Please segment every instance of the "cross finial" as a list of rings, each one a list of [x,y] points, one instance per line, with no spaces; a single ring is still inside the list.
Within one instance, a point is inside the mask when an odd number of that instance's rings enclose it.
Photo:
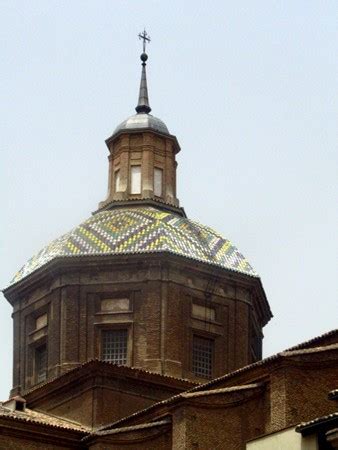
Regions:
[[[144,54],[146,49],[146,45],[147,41],[149,43],[151,39],[150,40],[150,36],[147,33],[145,29],[144,30],[143,32],[138,34],[139,39],[143,40],[143,52]]]

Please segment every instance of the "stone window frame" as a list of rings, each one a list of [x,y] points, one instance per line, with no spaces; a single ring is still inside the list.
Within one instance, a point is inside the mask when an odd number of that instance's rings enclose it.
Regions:
[[[49,355],[48,344],[48,338],[47,333],[38,339],[29,343],[27,347],[26,372],[25,383],[27,383],[28,387],[38,385],[44,381],[37,381],[36,364],[36,351],[39,347],[46,346],[46,380],[48,377],[48,359]]]
[[[127,357],[126,366],[132,366],[133,362],[133,322],[117,322],[115,323],[104,323],[95,325],[95,357],[102,361],[102,349],[103,331],[123,330],[127,330]]]

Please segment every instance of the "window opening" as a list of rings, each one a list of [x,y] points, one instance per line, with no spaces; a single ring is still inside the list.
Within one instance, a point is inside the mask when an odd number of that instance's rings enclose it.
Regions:
[[[131,166],[131,194],[140,194],[141,192],[141,166]]]
[[[159,168],[154,168],[154,195],[157,196],[161,197],[162,196],[162,192],[163,174],[163,170]]]
[[[16,400],[15,403],[15,410],[18,411],[23,411],[21,412],[25,411],[25,402],[20,400]]]
[[[119,192],[121,191],[120,184],[120,170],[116,170],[114,174],[114,184],[115,192]]]
[[[102,360],[110,362],[120,365],[125,365],[127,362],[127,330],[103,330],[102,333]]]
[[[196,376],[206,378],[211,378],[212,374],[212,368],[214,348],[214,340],[198,336],[193,336],[193,371]]]

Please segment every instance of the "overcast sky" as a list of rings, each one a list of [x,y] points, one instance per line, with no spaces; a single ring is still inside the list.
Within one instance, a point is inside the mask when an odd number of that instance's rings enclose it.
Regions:
[[[119,123],[134,112],[139,84],[141,44],[136,36],[145,25],[152,39],[149,49],[148,81],[153,114],[165,121],[171,133],[176,135],[183,149],[178,156],[178,196],[189,217],[214,228],[239,247],[260,275],[274,316],[265,329],[264,352],[266,356],[337,327],[337,258],[338,252],[337,221],[337,144],[338,4],[337,0],[241,1],[104,1],[0,0],[1,68],[0,100],[1,166],[1,288],[5,286],[25,261],[47,243],[86,219],[106,195],[108,166],[105,140]],[[0,399],[6,399],[11,385],[12,341],[11,309],[5,299],[0,298]]]

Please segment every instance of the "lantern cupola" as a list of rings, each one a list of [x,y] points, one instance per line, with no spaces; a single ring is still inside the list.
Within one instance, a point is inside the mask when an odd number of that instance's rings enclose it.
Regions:
[[[174,211],[179,214],[185,216],[184,210],[179,207],[176,191],[176,171],[177,167],[176,154],[181,150],[176,137],[170,134],[168,128],[162,120],[150,114],[151,110],[148,91],[146,69],[146,64],[148,57],[145,46],[151,40],[145,31],[138,36],[143,40],[143,52],[140,57],[142,64],[141,78],[136,114],[129,117],[116,127],[113,133],[106,141],[109,152],[109,168],[108,195],[107,199],[99,204],[99,210],[135,204],[151,204],[167,210]]]

